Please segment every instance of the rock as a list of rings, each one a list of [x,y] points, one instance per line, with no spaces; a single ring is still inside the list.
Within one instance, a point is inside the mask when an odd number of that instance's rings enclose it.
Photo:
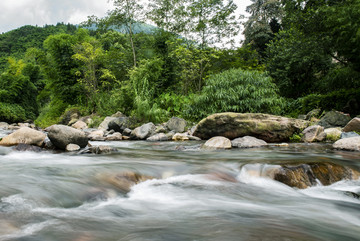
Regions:
[[[125,129],[130,127],[131,122],[129,117],[118,117],[113,120],[111,120],[108,124],[108,129],[111,130],[115,130],[113,131],[118,132],[122,133]]]
[[[109,126],[108,126],[110,122],[118,118],[116,117],[106,117],[103,122],[99,125],[98,129],[100,130],[107,131],[109,128]]]
[[[324,127],[324,128],[339,127],[344,127],[351,119],[351,117],[347,114],[342,113],[337,111],[329,111],[323,116],[317,124]]]
[[[48,131],[48,136],[51,141],[57,149],[58,148],[64,150],[68,144],[76,144],[83,148],[88,144],[88,139],[86,136],[85,132],[76,129],[68,126],[62,125],[54,125],[47,128],[46,131]]]
[[[156,127],[153,123],[150,122],[134,129],[131,133],[130,138],[136,140],[144,140],[146,139],[155,131]]]
[[[79,145],[73,144],[68,144],[65,149],[66,151],[70,152],[79,151],[81,149]]]
[[[201,141],[202,140],[198,137],[190,135],[188,135],[189,140],[197,141]]]
[[[360,135],[355,132],[342,132],[340,138],[341,139],[343,139],[353,137],[360,137]]]
[[[123,114],[123,113],[119,111],[117,112],[110,117],[125,117],[127,116]]]
[[[85,123],[86,123],[87,126],[91,125],[93,123],[93,119],[89,116],[84,116],[86,117],[81,117],[80,120],[81,121]]]
[[[324,131],[324,127],[323,127],[319,125],[313,125],[315,126],[310,126],[303,130],[302,135],[303,133],[302,141],[310,143],[313,142],[319,141],[319,142],[324,140],[326,137],[326,135]]]
[[[124,130],[122,134],[128,136],[130,136],[132,131],[131,129],[127,128],[125,129]]]
[[[8,123],[4,122],[0,122],[0,129],[6,129],[4,130],[8,129],[9,125]]]
[[[346,132],[350,132],[355,131],[360,132],[360,118],[358,117],[353,118],[344,128],[343,131]]]
[[[44,141],[44,148],[53,150],[54,148],[55,150],[55,147],[48,137],[46,137]]]
[[[18,130],[21,128],[16,124],[12,124],[8,126],[8,130]]]
[[[26,127],[30,128],[30,124],[28,123],[18,123],[18,125],[20,128],[25,127]]]
[[[96,146],[92,146],[90,145],[85,148],[85,149],[77,153],[80,154],[102,154],[115,152],[118,150],[110,146],[104,145]]]
[[[104,183],[110,184],[115,187],[120,191],[126,193],[130,191],[131,187],[139,183],[144,181],[153,179],[153,177],[133,172],[123,172],[125,173],[115,174],[101,174],[97,176],[97,179]]]
[[[156,128],[154,132],[154,134],[162,133],[166,133],[168,130],[162,125],[158,126],[156,126]]]
[[[185,131],[185,126],[186,128],[187,123],[184,119],[176,117],[172,117],[166,124],[166,127],[170,130],[176,132],[181,133]]]
[[[296,166],[282,166],[275,172],[274,179],[285,184],[289,186],[294,187],[301,189],[317,185],[317,180],[323,185],[330,185],[334,183],[345,179],[348,180],[354,180],[358,178],[360,173],[357,171],[350,168],[331,163],[313,163],[309,164],[304,164]]]
[[[80,116],[80,111],[77,109],[71,109],[67,111],[60,117],[61,119],[59,123],[63,125],[71,125],[78,121],[81,115]]]
[[[360,137],[351,137],[349,138],[341,139],[337,141],[333,144],[333,147],[336,149],[346,150],[353,151],[360,151]]]
[[[130,137],[128,136],[123,136],[122,139],[125,140],[130,140]]]
[[[27,127],[24,127],[19,129],[11,134],[2,138],[1,142],[0,140],[0,145],[9,146],[17,145],[19,144],[23,144],[36,145],[41,147],[43,144],[46,137],[46,136],[43,132],[35,130],[32,129]]]
[[[309,122],[302,120],[288,118],[266,114],[252,113],[235,113],[230,112],[226,113],[213,114],[199,122],[194,132],[194,135],[202,139],[208,139],[214,136],[223,136],[232,139],[245,136],[253,136],[268,142],[278,142],[287,141],[296,132],[306,128],[309,124]]]
[[[217,136],[210,139],[203,144],[202,149],[231,149],[232,145],[231,146],[231,142],[228,138],[220,136]]]
[[[326,135],[326,140],[329,141],[336,141],[340,139],[341,135],[342,131],[341,133],[341,128],[328,128],[324,130],[324,131]]]
[[[177,133],[173,135],[172,140],[175,141],[186,141],[190,140],[189,136],[185,133]]]
[[[265,141],[258,139],[254,137],[248,136],[244,136],[246,137],[238,138],[237,138],[231,141],[231,143],[232,147],[245,148],[249,148],[266,146],[267,144]]]
[[[110,135],[105,138],[106,141],[121,141],[122,139],[122,134],[118,132],[116,132]]]
[[[319,118],[321,114],[321,109],[315,109],[311,111],[306,114],[305,119],[306,120],[311,120],[313,118]]]
[[[169,137],[164,133],[160,133],[156,134],[146,139],[148,141],[168,141],[169,139]]]
[[[13,148],[13,150],[20,151],[27,151],[36,152],[40,152],[42,151],[42,147],[41,149],[40,147],[27,144],[19,144]]]
[[[104,141],[105,139],[104,135],[104,131],[102,130],[98,130],[91,132],[88,136],[89,140],[94,141]]]
[[[72,125],[73,128],[82,130],[83,129],[87,129],[88,127],[86,123],[80,120],[78,121]]]

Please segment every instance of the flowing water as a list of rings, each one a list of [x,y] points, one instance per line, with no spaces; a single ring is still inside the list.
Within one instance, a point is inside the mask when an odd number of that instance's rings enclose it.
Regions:
[[[329,186],[318,186],[300,190],[289,187],[279,182],[261,176],[261,172],[289,162],[328,161],[360,169],[360,154],[353,152],[340,152],[332,150],[329,145],[320,145],[292,144],[287,147],[271,147],[251,149],[238,149],[223,151],[202,151],[191,148],[201,142],[166,142],[158,143],[121,141],[121,142],[91,143],[111,145],[119,151],[111,154],[93,155],[84,155],[48,152],[35,153],[31,152],[18,152],[6,147],[0,147],[0,240],[36,241],[43,240],[100,241],[115,240],[297,240],[360,240],[360,199],[348,193],[360,194],[360,181],[342,181]],[[121,192],[113,186],[99,181],[99,176],[109,175],[132,171],[156,178],[132,186],[129,193]],[[0,137],[5,135],[5,131],[0,131]],[[184,146],[181,151],[178,146]]]

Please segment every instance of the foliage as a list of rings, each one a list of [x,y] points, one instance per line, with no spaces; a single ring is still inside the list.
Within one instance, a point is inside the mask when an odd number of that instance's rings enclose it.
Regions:
[[[170,117],[171,116],[175,116],[185,118],[185,114],[184,112],[188,107],[191,103],[191,98],[192,100],[193,95],[179,95],[174,93],[168,92],[169,93],[164,93],[159,96],[155,101],[158,105],[161,108],[167,111]]]
[[[212,76],[206,81],[206,85],[203,89],[200,95],[196,96],[193,103],[188,111],[188,116],[193,119],[200,119],[214,113],[223,112],[257,112],[279,114],[284,104],[283,99],[277,94],[278,90],[272,79],[262,72],[256,71],[250,71],[239,69],[232,69]]]

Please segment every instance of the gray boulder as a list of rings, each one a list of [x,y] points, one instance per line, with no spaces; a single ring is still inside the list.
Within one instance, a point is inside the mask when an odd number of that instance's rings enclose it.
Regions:
[[[217,136],[210,139],[203,144],[201,148],[204,149],[231,149],[232,147],[232,145],[230,139],[221,136]]]
[[[109,123],[114,120],[118,118],[116,117],[106,117],[103,122],[99,125],[98,129],[101,130],[107,131],[109,128]]]
[[[324,128],[339,127],[343,127],[347,125],[347,124],[351,119],[351,117],[347,114],[342,113],[337,111],[329,111],[323,116],[317,124],[324,127]]]
[[[344,127],[343,131],[346,132],[350,132],[355,131],[360,132],[360,118],[358,117],[353,118],[349,123],[348,121],[348,124]]]
[[[181,133],[185,131],[185,126],[186,128],[187,123],[184,119],[176,117],[172,117],[166,124],[166,127],[171,131],[178,132],[176,133]]]
[[[104,131],[102,130],[95,130],[97,131],[93,131],[88,134],[88,136],[89,140],[94,141],[104,141],[105,139],[104,135]]]
[[[311,120],[313,118],[317,118],[319,117],[321,113],[321,109],[315,109],[311,111],[306,114],[305,119],[306,120]]]
[[[110,135],[106,136],[105,140],[108,141],[118,141],[122,140],[122,134],[118,132],[116,132]]]
[[[333,144],[333,147],[336,149],[346,150],[353,151],[360,151],[360,137],[351,137],[349,138],[341,139],[337,141]]]
[[[355,132],[342,132],[340,138],[341,139],[349,138],[354,137],[360,137],[360,135]]]
[[[148,141],[167,141],[169,140],[169,136],[164,133],[160,133],[156,134],[146,139]]]
[[[80,146],[82,148],[86,147],[88,143],[88,138],[84,132],[68,126],[62,125],[54,125],[47,128],[46,131],[48,131],[48,136],[51,141],[54,145],[55,147],[60,149],[65,150],[67,145],[73,143],[71,144],[76,144]]]
[[[146,139],[153,134],[156,128],[156,126],[152,123],[150,122],[134,129],[131,133],[130,138],[136,140],[144,140]]]
[[[198,123],[193,135],[205,140],[215,136],[223,136],[232,139],[245,136],[253,136],[268,142],[280,142],[287,141],[296,132],[306,128],[310,122],[302,120],[287,118],[284,117],[257,113],[236,113],[229,112],[225,113],[220,113],[211,115]]]
[[[303,134],[302,141],[310,143],[313,142],[319,141],[323,141],[326,137],[326,135],[324,131],[324,127],[323,127],[319,125],[315,125],[313,126],[308,127],[301,133]]]
[[[46,137],[46,134],[40,131],[34,130],[28,127],[22,127],[11,134],[2,138],[1,142],[0,140],[0,145],[9,146],[11,146],[21,144],[26,144],[31,145],[42,146]]]
[[[266,146],[267,144],[266,142],[257,138],[250,136],[245,136],[241,138],[237,138],[231,141],[231,143],[232,147],[243,148],[249,148]]]
[[[108,129],[111,130],[115,130],[113,131],[118,132],[123,133],[123,132],[125,129],[130,127],[131,122],[129,117],[116,117],[115,119],[111,120],[108,124]]]

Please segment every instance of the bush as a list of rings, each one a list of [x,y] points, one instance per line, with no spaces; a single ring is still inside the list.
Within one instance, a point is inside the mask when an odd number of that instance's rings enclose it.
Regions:
[[[221,112],[240,112],[244,113],[249,112],[256,113],[256,112],[276,114],[280,114],[284,105],[284,101],[278,94],[278,90],[271,78],[264,73],[259,71],[250,71],[239,69],[232,69],[212,76],[206,81],[206,85],[203,89],[200,95],[196,96],[193,100],[193,104],[188,107],[187,114],[188,118],[195,120],[203,118],[211,114]]]
[[[16,104],[12,104],[0,102],[0,121],[4,121],[9,123],[13,123],[25,120],[26,118],[26,113],[24,109],[20,106]]]

